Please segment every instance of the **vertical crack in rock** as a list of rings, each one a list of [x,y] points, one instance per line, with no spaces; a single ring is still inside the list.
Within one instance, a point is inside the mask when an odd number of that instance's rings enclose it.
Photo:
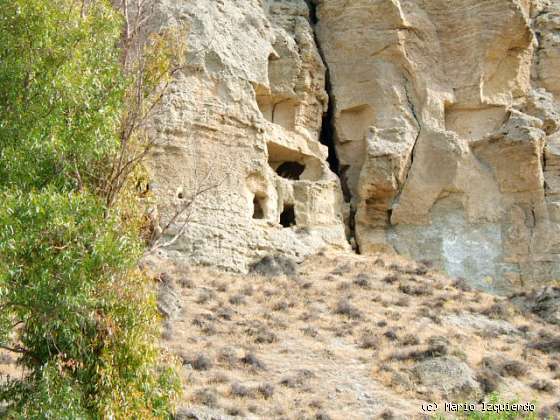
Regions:
[[[322,124],[319,138],[321,143],[328,147],[328,163],[331,171],[338,176],[346,203],[351,203],[352,195],[345,176],[345,168],[341,167],[336,148],[335,139],[335,109],[332,86],[329,67],[325,58],[321,43],[316,32],[316,25],[319,21],[317,13],[317,6],[313,0],[305,0],[309,10],[309,19],[313,32],[315,43],[325,67],[325,89],[327,93],[327,110],[323,115]],[[355,216],[356,210],[352,206],[347,222],[347,226],[351,237],[355,237]],[[360,252],[356,247],[356,252]]]
[[[306,0],[309,10],[309,17],[311,26],[313,30],[314,39],[322,61],[325,67],[325,87],[328,97],[327,110],[323,115],[321,130],[320,135],[320,140],[322,144],[327,146],[329,151],[328,162],[331,170],[340,178],[340,166],[336,150],[334,138],[334,105],[332,95],[332,87],[330,77],[330,73],[320,42],[316,33],[315,25],[318,21],[316,10],[316,5],[310,0]]]
[[[307,4],[309,11],[309,17],[310,23],[313,27],[318,21],[316,6],[313,0],[305,0],[306,5]],[[318,42],[317,45],[319,45]]]
[[[406,183],[409,177],[411,169],[413,164],[415,151],[422,129],[422,125],[418,117],[415,106],[411,98],[409,90],[409,86],[410,80],[406,77],[403,85],[408,106],[411,113],[417,125],[417,132],[410,154],[409,164],[407,166],[406,174],[402,183],[403,184],[399,183],[399,190],[393,202],[397,202],[402,192],[402,189]],[[399,182],[398,178],[396,182]]]
[[[329,154],[328,157],[328,163],[331,170],[340,178],[346,201],[348,201],[347,196],[350,193],[345,181],[341,173],[340,163],[338,158],[335,143],[334,112],[334,106],[332,96],[332,89],[328,67],[326,67],[325,83],[325,87],[328,97],[327,111],[323,115],[320,137],[320,142],[328,147]]]

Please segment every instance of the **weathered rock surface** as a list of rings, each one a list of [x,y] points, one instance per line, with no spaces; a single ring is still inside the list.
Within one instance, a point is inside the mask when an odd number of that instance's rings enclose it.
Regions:
[[[176,318],[180,311],[181,307],[179,296],[177,292],[177,288],[173,280],[166,275],[164,275],[160,282],[158,289],[157,307],[159,311],[165,318],[170,319]]]
[[[361,253],[395,252],[419,259],[429,259],[452,275],[464,277],[473,285],[497,291],[560,278],[560,80],[560,3],[549,0],[312,0],[226,0],[213,2],[160,0],[158,8],[162,25],[186,24],[190,27],[188,66],[179,74],[152,129],[158,142],[150,163],[162,227],[196,195],[195,203],[165,234],[172,238],[188,218],[188,231],[164,251],[175,258],[244,272],[264,255],[285,254],[298,260],[324,247],[347,248],[346,234],[353,235]],[[321,141],[337,149],[332,172],[327,161],[328,149]]]
[[[351,203],[356,215],[356,238],[362,252],[394,251],[414,257],[432,259],[452,275],[463,276],[480,287],[503,289],[526,283],[551,280],[560,276],[558,207],[560,191],[558,113],[560,42],[560,5],[556,2],[509,0],[460,0],[452,2],[442,0],[358,1],[324,0],[318,2],[318,37],[330,71],[336,133],[336,146],[342,170],[342,177],[352,193]]]
[[[453,357],[439,357],[420,362],[412,368],[412,372],[418,382],[426,386],[440,390],[444,398],[463,401],[474,400],[481,397],[482,393],[479,385],[475,378],[475,374],[468,366],[468,365]]]
[[[153,134],[158,143],[149,161],[154,180],[151,185],[159,204],[160,223],[162,227],[195,196],[194,206],[179,217],[165,235],[173,238],[188,216],[187,232],[165,251],[173,257],[245,272],[253,261],[265,255],[281,253],[300,258],[327,246],[342,249],[348,248],[343,219],[343,201],[339,180],[327,164],[327,147],[319,143],[319,134],[328,99],[325,89],[325,69],[314,41],[314,35],[308,19],[308,7],[304,1],[286,2],[251,0],[202,1],[189,0],[179,2],[167,0],[158,5],[162,25],[186,24],[190,29],[188,65],[177,78],[154,124]]]

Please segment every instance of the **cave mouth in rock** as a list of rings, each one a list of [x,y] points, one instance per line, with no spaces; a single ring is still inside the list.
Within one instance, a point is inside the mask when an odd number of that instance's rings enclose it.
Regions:
[[[256,196],[255,196],[253,200],[253,214],[252,218],[261,220],[265,218],[264,210],[263,207],[262,202],[263,198]]]
[[[280,224],[285,228],[287,228],[296,225],[296,220],[294,206],[290,204],[285,204],[282,212],[280,216]]]
[[[282,163],[276,170],[276,173],[280,176],[287,179],[294,180],[300,180],[301,175],[305,170],[305,165],[298,162],[292,162],[291,161]]]

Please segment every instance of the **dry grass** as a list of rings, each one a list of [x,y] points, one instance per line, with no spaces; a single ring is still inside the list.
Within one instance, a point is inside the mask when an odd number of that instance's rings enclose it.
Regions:
[[[157,270],[164,270],[175,279],[184,310],[166,329],[163,343],[183,359],[182,373],[185,383],[184,407],[216,418],[225,415],[258,418],[310,419],[315,418],[350,419],[403,417],[412,419],[419,414],[421,401],[442,400],[439,391],[416,384],[409,373],[415,364],[427,359],[447,355],[460,358],[474,370],[484,392],[499,391],[505,398],[516,397],[522,401],[539,401],[543,407],[555,403],[554,396],[560,387],[560,328],[543,323],[539,318],[519,313],[504,299],[471,290],[466,281],[449,279],[433,270],[429,262],[415,263],[396,257],[325,253],[300,264],[298,275],[274,277],[225,273],[199,268],[189,269],[160,260]]]
[[[544,324],[536,318],[529,319],[516,312],[506,300],[472,290],[464,279],[452,280],[432,270],[429,262],[415,263],[396,257],[369,257],[328,254],[311,258],[299,267],[299,275],[274,277],[248,276],[219,273],[204,269],[191,269],[188,286],[181,288],[184,307],[189,308],[185,316],[175,322],[173,337],[165,343],[176,352],[185,351],[205,355],[203,369],[185,364],[186,401],[194,408],[210,405],[223,414],[271,418],[389,418],[389,414],[411,418],[418,414],[420,401],[440,398],[437,390],[425,389],[411,379],[410,370],[417,362],[445,355],[457,357],[472,367],[483,390],[489,392],[496,390],[527,401],[538,400],[544,405],[551,403],[558,384],[558,369],[545,350],[554,349],[558,329]],[[469,320],[478,317],[490,322],[479,326]],[[169,271],[179,278],[181,267],[172,267]],[[502,321],[509,333],[493,327]],[[549,335],[536,335],[543,328]]]

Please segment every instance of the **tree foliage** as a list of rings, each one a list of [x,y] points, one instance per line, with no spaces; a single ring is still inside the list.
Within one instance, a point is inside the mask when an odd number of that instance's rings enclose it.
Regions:
[[[0,200],[0,347],[16,354],[25,376],[0,385],[0,400],[8,404],[8,418],[92,419],[101,418],[162,418],[169,415],[171,405],[178,392],[178,383],[171,369],[161,362],[158,346],[158,318],[150,282],[136,267],[144,246],[139,240],[143,223],[132,189],[136,165],[149,147],[139,141],[143,114],[131,120],[130,109],[151,109],[161,93],[158,87],[170,77],[171,55],[166,53],[146,54],[152,60],[138,72],[126,72],[123,63],[122,39],[124,19],[107,1],[45,0],[0,0]],[[141,93],[140,104],[131,104],[132,92]],[[115,179],[115,170],[124,166],[125,170]],[[152,83],[139,85],[138,76]],[[165,52],[165,48],[155,42],[154,46]]]

